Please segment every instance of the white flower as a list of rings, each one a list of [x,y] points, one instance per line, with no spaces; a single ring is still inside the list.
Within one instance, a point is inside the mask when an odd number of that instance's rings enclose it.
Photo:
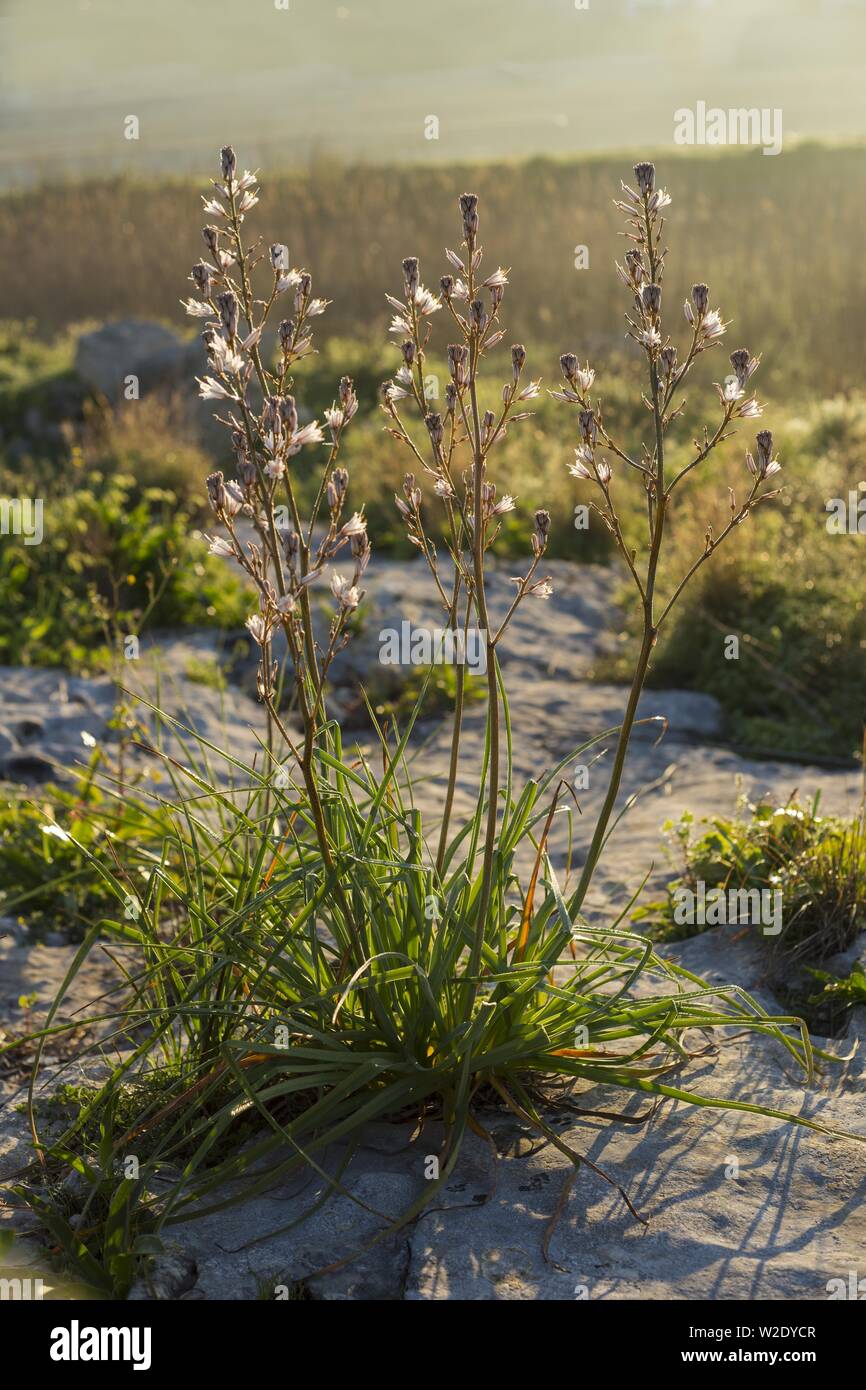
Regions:
[[[763,413],[763,407],[754,396],[747,400],[738,408],[737,413],[738,417],[743,419],[756,418],[760,417]]]
[[[648,205],[650,212],[655,212],[671,204],[672,198],[665,189],[658,189],[651,195]]]
[[[195,378],[200,388],[199,397],[204,400],[213,399],[217,400],[224,399],[238,400],[237,396],[228,390],[218,381],[214,377],[207,376],[203,378]]]
[[[280,614],[285,615],[294,611],[295,605],[295,600],[292,595],[287,594],[278,598],[275,603],[275,607]]]
[[[203,198],[203,210],[207,215],[222,216],[226,216],[226,211],[222,204],[219,200],[214,198],[208,199]]]
[[[243,356],[238,353],[231,351],[227,351],[223,360],[223,372],[227,375],[239,375],[244,371],[246,364]]]
[[[412,329],[410,324],[406,318],[396,314],[392,319],[389,329],[390,333],[396,334],[402,337],[411,337],[412,333]]]
[[[517,399],[522,401],[537,398],[540,392],[540,378],[532,381],[520,392]]]
[[[333,434],[337,434],[344,422],[344,414],[341,408],[336,407],[332,407],[325,410],[324,415],[327,423]]]
[[[187,300],[181,300],[180,302],[186,313],[191,316],[204,318],[212,316],[213,310],[207,302],[199,301],[191,298]]]
[[[528,595],[546,600],[554,593],[552,585],[548,579],[544,579],[531,586],[528,591]]]
[[[85,730],[81,730],[81,740],[85,747],[93,748],[96,747],[96,740],[92,734]]]
[[[263,617],[259,614],[253,614],[246,621],[245,625],[256,643],[263,646],[268,636],[268,627]]]
[[[248,191],[243,194],[243,195],[237,207],[238,214],[243,215],[257,205],[259,198],[258,194]]]
[[[209,541],[209,553],[216,556],[225,557],[233,557],[235,553],[233,545],[223,537],[206,537]]]
[[[276,284],[276,292],[280,294],[288,290],[292,290],[296,288],[301,278],[300,274],[295,268],[285,273],[280,275]]]
[[[306,308],[305,313],[306,317],[322,315],[331,301],[320,298],[315,298],[310,300]]]
[[[708,342],[723,335],[727,326],[723,321],[721,317],[720,311],[718,309],[708,311],[705,315],[701,323],[701,333]]]
[[[287,451],[288,456],[296,455],[306,444],[316,444],[324,442],[325,437],[317,421],[313,421],[293,433]]]
[[[566,387],[558,391],[549,391],[548,393],[553,399],[567,403],[580,403],[581,397],[575,392]]]
[[[489,289],[503,287],[509,283],[506,269],[500,267],[482,282],[485,287]]]
[[[596,472],[599,482],[605,486],[610,482],[612,474],[611,467],[607,461],[601,460],[596,465]]]
[[[242,176],[235,181],[236,190],[241,192],[252,186],[257,181],[257,171],[253,172],[245,170]]]
[[[224,482],[225,498],[224,510],[228,515],[233,516],[239,512],[245,503],[243,490],[237,480],[228,480]]]
[[[367,524],[363,517],[359,513],[355,512],[352,516],[341,528],[340,535],[348,538],[365,534],[367,530]]]
[[[454,490],[451,484],[446,478],[438,477],[435,481],[433,487],[434,492],[440,497],[444,499],[449,499],[455,496]]]
[[[506,494],[493,506],[491,513],[494,516],[506,513],[515,509],[516,500],[514,496]]]
[[[639,340],[645,348],[651,351],[661,345],[661,336],[656,328],[650,327],[642,332]]]
[[[454,283],[451,292],[451,298],[461,301],[468,301],[469,295],[468,286],[459,277]]]
[[[285,461],[275,459],[268,462],[264,468],[266,475],[272,479],[279,480],[285,475],[286,469]]]
[[[744,391],[735,375],[729,375],[725,380],[724,385],[721,389],[722,400],[729,403],[737,401],[744,395]]]
[[[343,609],[356,609],[360,601],[360,593],[356,586],[339,573],[333,573],[330,586],[333,594]]]
[[[581,449],[575,449],[576,460],[573,464],[568,465],[568,470],[570,474],[582,480],[591,479],[593,475],[581,460],[585,455],[585,451]]]
[[[441,304],[437,296],[423,286],[419,284],[414,295],[414,302],[417,312],[423,316],[431,314],[437,311],[441,308]]]

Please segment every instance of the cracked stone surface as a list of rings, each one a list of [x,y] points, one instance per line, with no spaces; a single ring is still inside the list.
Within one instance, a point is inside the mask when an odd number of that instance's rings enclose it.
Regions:
[[[690,1298],[730,1299],[827,1298],[827,1282],[861,1266],[866,1242],[866,1146],[753,1115],[666,1102],[657,1108],[595,1086],[579,1092],[580,1106],[646,1116],[639,1126],[550,1114],[562,1140],[622,1184],[647,1226],[632,1217],[618,1191],[584,1165],[575,1173],[569,1158],[503,1110],[480,1116],[493,1142],[469,1134],[457,1167],[430,1210],[394,1233],[389,1227],[425,1189],[424,1165],[441,1138],[433,1124],[414,1143],[408,1127],[380,1125],[369,1131],[342,1180],[357,1200],[341,1194],[319,1207],[320,1179],[308,1177],[269,1191],[245,1205],[164,1230],[169,1250],[131,1294],[133,1298],[247,1299],[303,1296],[326,1300]],[[854,814],[861,794],[857,772],[742,758],[718,742],[720,719],[716,701],[693,692],[649,691],[639,715],[656,720],[636,730],[621,796],[637,798],[612,839],[586,906],[601,915],[633,893],[649,870],[650,894],[670,875],[660,847],[662,822],[688,809],[697,817],[732,813],[740,790],[785,801],[796,787],[805,798],[820,787],[824,811]],[[556,596],[543,606],[544,642],[539,644],[540,605],[524,605],[504,651],[518,787],[620,721],[626,692],[585,679],[592,661],[609,643],[610,571],[551,564]],[[732,1038],[694,1062],[680,1083],[711,1097],[729,1096],[819,1118],[832,1127],[866,1136],[863,1057],[864,1011],[854,1012],[847,1038],[826,1045],[851,1060],[825,1068],[810,1088],[784,1049],[767,1037]],[[57,671],[0,670],[0,778],[43,783],[87,752],[80,734],[107,740],[112,694],[109,681],[78,681]],[[187,679],[188,660],[216,652],[215,633],[158,634],[133,665],[139,688],[150,693],[159,663],[170,710],[219,744],[228,726],[234,754],[253,762],[261,711],[236,685],[226,698]],[[376,655],[378,632],[404,618],[434,626],[442,622],[421,564],[381,562],[370,574],[367,627],[335,673],[344,694]],[[20,923],[0,918],[0,1024],[21,1025],[20,996],[35,993],[34,1019],[42,1018],[72,958],[71,946],[30,943]],[[723,926],[663,950],[714,985],[736,982],[770,1011],[783,1011],[771,988],[763,942]],[[448,724],[424,723],[413,758],[417,803],[432,823],[440,808],[449,739]],[[19,1078],[0,1074],[0,1184],[28,1155]],[[589,765],[589,780],[573,825],[577,864],[605,789],[611,739],[603,739],[568,763]],[[484,732],[483,709],[468,706],[454,817],[471,811]],[[95,956],[64,1007],[66,1017],[116,982],[110,963]],[[508,567],[491,576],[490,607],[500,616],[511,592]],[[549,843],[555,868],[565,878],[567,833],[564,818],[556,822]],[[49,1047],[44,1081],[76,1079]],[[827,966],[841,974],[865,954],[860,942]],[[708,1041],[696,1034],[688,1041],[697,1053]]]

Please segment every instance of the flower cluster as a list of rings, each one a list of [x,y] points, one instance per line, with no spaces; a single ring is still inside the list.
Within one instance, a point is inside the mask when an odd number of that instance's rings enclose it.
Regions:
[[[303,420],[291,387],[291,368],[313,350],[310,321],[324,312],[329,301],[314,295],[309,271],[291,267],[287,245],[272,244],[267,254],[244,246],[241,224],[259,200],[256,175],[247,171],[238,177],[235,152],[228,146],[221,151],[221,180],[214,182],[215,196],[205,200],[205,213],[221,220],[202,229],[209,259],[194,265],[190,278],[200,297],[185,301],[188,314],[207,319],[201,335],[211,372],[198,379],[201,398],[218,402],[228,413],[216,417],[229,431],[237,470],[234,479],[215,471],[207,480],[208,500],[228,535],[209,538],[211,553],[235,560],[255,583],[260,609],[249,618],[247,628],[260,649],[259,695],[269,705],[276,694],[271,644],[276,630],[284,632],[300,689],[302,715],[314,726],[322,710],[325,675],[333,657],[344,640],[346,619],[362,600],[361,582],[371,554],[363,514],[347,514],[348,472],[336,463],[344,432],[359,408],[351,378],[344,376],[323,421]],[[325,650],[316,642],[309,600],[309,587],[326,577],[327,567],[342,551],[352,560],[351,575],[332,573],[329,584],[336,605]],[[324,446],[328,452],[317,468],[319,487],[312,513],[302,525],[293,473],[302,450]],[[254,297],[253,277],[263,261],[269,281],[264,297]],[[265,355],[266,333],[288,295],[291,307],[272,332],[270,357]]]
[[[624,197],[614,203],[626,216],[626,238],[632,243],[615,269],[632,297],[632,311],[626,315],[627,335],[643,348],[649,371],[649,391],[644,397],[645,406],[654,415],[655,435],[651,448],[643,445],[640,458],[633,458],[617,445],[604,425],[601,402],[590,397],[596,374],[587,362],[582,368],[575,353],[562,354],[563,389],[549,393],[557,400],[578,407],[579,441],[569,471],[578,479],[598,484],[604,503],[596,509],[625,556],[636,579],[633,551],[626,544],[609,492],[614,470],[608,455],[612,455],[642,474],[647,491],[649,527],[651,541],[660,500],[663,508],[674,487],[727,436],[732,421],[760,418],[764,408],[747,388],[761,360],[742,347],[730,354],[731,373],[716,387],[723,415],[715,431],[706,430],[695,458],[670,481],[663,479],[663,438],[670,424],[682,413],[684,402],[674,407],[674,396],[700,355],[720,342],[728,327],[719,309],[711,308],[707,284],[694,284],[682,310],[692,335],[683,357],[662,327],[662,287],[666,257],[660,241],[664,220],[660,213],[673,201],[665,190],[656,188],[654,165],[644,161],[634,167],[638,191],[622,183]],[[755,456],[747,452],[746,463],[756,483],[743,509],[735,509],[732,524],[738,524],[761,498],[756,485],[779,470],[780,462],[772,456],[772,434],[763,430],[758,436]],[[646,595],[646,584],[638,580],[642,595]]]
[[[498,495],[497,484],[488,477],[489,456],[511,426],[528,417],[518,406],[539,396],[540,381],[525,378],[526,352],[521,343],[511,346],[509,379],[502,384],[500,409],[481,411],[476,400],[480,361],[505,338],[501,309],[508,284],[508,269],[499,266],[486,277],[482,271],[483,250],[478,241],[480,223],[477,196],[468,192],[459,198],[463,237],[459,251],[446,248],[445,257],[451,269],[440,277],[438,296],[421,284],[418,257],[403,259],[404,300],[387,296],[395,312],[390,331],[399,337],[400,363],[393,377],[381,387],[380,400],[390,434],[410,451],[416,464],[432,479],[432,491],[445,508],[445,544],[453,566],[450,581],[442,575],[436,547],[425,526],[422,492],[414,471],[405,476],[403,494],[395,499],[411,543],[423,553],[439,589],[444,607],[454,614],[461,589],[469,610],[473,606],[481,624],[486,625],[481,562],[499,533],[502,517],[515,508],[516,499],[509,494]],[[448,381],[444,393],[444,411],[434,410],[426,395],[424,363],[431,333],[430,316],[444,308],[455,330],[456,341],[447,344]],[[530,573],[514,580],[518,587],[518,601],[526,595],[546,597],[551,591],[547,580],[535,582],[535,570],[547,546],[548,527],[536,529]],[[401,412],[407,401],[423,427],[423,449],[418,443]]]

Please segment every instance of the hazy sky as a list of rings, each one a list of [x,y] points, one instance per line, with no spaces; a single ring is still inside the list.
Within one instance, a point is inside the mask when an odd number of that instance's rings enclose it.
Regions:
[[[853,138],[866,135],[866,0],[589,0],[583,10],[570,0],[303,0],[246,0],[0,0],[0,181],[8,185],[37,177],[105,170],[200,170],[203,157],[230,139],[246,162],[282,167],[326,153],[373,161],[511,157],[633,147],[662,149],[672,143],[675,110],[703,99],[709,106],[782,108],[785,137]],[[139,140],[124,139],[124,117],[139,119]],[[439,139],[425,139],[425,118],[439,120]]]

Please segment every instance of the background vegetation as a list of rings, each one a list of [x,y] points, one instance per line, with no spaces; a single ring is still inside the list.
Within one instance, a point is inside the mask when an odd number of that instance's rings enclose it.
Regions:
[[[700,272],[731,321],[724,351],[715,353],[679,429],[680,457],[714,414],[715,396],[707,375],[725,376],[728,350],[743,344],[764,356],[756,384],[784,464],[782,504],[756,513],[692,589],[660,647],[650,676],[658,684],[707,690],[722,701],[728,738],[753,751],[849,761],[861,747],[866,663],[862,536],[827,534],[825,504],[865,482],[866,406],[862,325],[866,316],[866,261],[837,251],[858,244],[864,211],[866,149],[805,146],[768,161],[757,152],[692,155],[660,162],[659,179],[675,185],[676,214],[667,227],[674,271],[664,293],[676,303]],[[171,392],[110,406],[76,380],[73,355],[78,330],[108,317],[155,317],[188,332],[178,301],[190,266],[202,250],[188,211],[196,193],[189,182],[119,180],[41,188],[0,199],[0,254],[22,272],[6,285],[3,305],[12,318],[0,331],[0,480],[8,495],[19,495],[22,476],[64,500],[56,514],[65,559],[46,577],[38,548],[5,545],[0,577],[0,643],[6,659],[80,665],[94,619],[92,588],[108,595],[117,576],[136,575],[134,587],[120,585],[121,608],[139,611],[158,545],[187,555],[204,520],[202,479],[214,464],[232,468],[190,407],[186,379]],[[435,286],[443,267],[437,247],[453,238],[456,196],[467,185],[480,191],[487,261],[512,266],[506,320],[511,336],[526,341],[532,373],[555,385],[559,350],[573,349],[596,366],[609,420],[632,448],[646,432],[634,359],[623,340],[622,295],[612,264],[621,251],[611,193],[625,169],[623,158],[600,156],[566,163],[543,159],[503,166],[345,168],[322,160],[315,173],[269,179],[263,201],[264,240],[288,239],[293,263],[313,265],[317,290],[335,298],[327,313],[327,346],[297,373],[296,392],[305,410],[320,416],[344,371],[354,377],[362,408],[344,448],[355,497],[364,498],[376,552],[409,555],[393,502],[406,464],[375,407],[377,386],[396,369],[397,353],[388,345],[386,292],[399,288],[401,257],[417,252],[425,279]],[[532,506],[542,502],[553,514],[551,554],[580,561],[609,561],[608,537],[593,517],[588,532],[574,529],[574,505],[588,496],[565,472],[573,441],[563,433],[564,416],[542,397],[533,424],[506,437],[498,460],[501,480],[520,499],[497,544],[505,553],[527,549]],[[743,455],[754,431],[743,430],[697,473],[677,504],[670,579],[728,514],[728,486],[745,486]],[[223,569],[205,562],[199,587],[172,581],[152,619],[161,623],[236,622],[244,605]],[[633,636],[625,624],[618,650],[595,674],[618,679],[629,667]],[[86,630],[84,643],[57,629],[59,598]],[[739,661],[721,658],[726,635],[740,636]],[[444,390],[445,364],[432,353],[428,368]],[[589,270],[573,268],[578,244],[589,247]],[[637,504],[627,518],[636,535],[644,520]],[[448,339],[447,324],[435,324],[437,349]]]

